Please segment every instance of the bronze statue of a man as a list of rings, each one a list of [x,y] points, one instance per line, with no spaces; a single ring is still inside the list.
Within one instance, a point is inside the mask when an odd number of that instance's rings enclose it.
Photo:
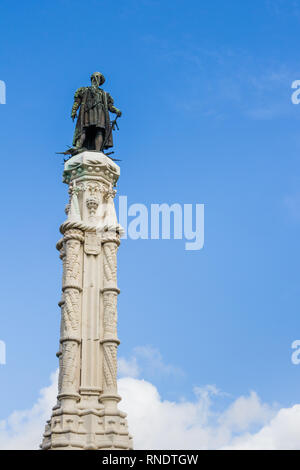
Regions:
[[[122,112],[114,106],[114,102],[112,96],[99,87],[105,82],[105,77],[100,72],[96,72],[91,75],[91,86],[87,87],[82,87],[76,90],[74,98],[74,103],[72,108],[71,117],[74,120],[77,116],[77,110],[79,110],[73,141],[73,146],[77,149],[83,149],[101,151],[109,148],[113,146],[112,131],[110,120],[109,111],[120,117]]]

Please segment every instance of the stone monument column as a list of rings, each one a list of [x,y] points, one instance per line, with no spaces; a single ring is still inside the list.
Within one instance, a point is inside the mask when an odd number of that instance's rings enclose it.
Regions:
[[[118,409],[118,404],[121,399],[117,390],[117,349],[119,342],[117,335],[117,299],[119,292],[117,284],[117,253],[122,229],[118,223],[114,206],[115,186],[120,173],[119,166],[102,152],[84,151],[69,159],[65,164],[63,180],[69,187],[70,200],[66,208],[67,219],[62,225],[60,229],[63,236],[56,245],[63,263],[62,297],[60,302],[61,312],[60,345],[57,355],[59,359],[59,378],[57,404],[54,406],[51,419],[47,422],[41,449],[132,449],[132,439],[128,431],[126,414]]]

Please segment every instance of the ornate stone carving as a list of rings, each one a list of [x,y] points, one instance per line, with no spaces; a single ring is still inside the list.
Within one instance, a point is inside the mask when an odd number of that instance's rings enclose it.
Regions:
[[[71,281],[77,281],[80,273],[80,248],[81,244],[80,241],[76,240],[73,238],[66,242],[66,253],[65,268],[66,282]]]
[[[97,234],[92,232],[85,232],[85,237],[84,250],[86,254],[98,255],[101,251],[101,240]]]
[[[91,183],[91,182],[87,184],[87,188],[90,195],[96,197],[98,194],[99,193],[104,191],[105,189],[104,185],[100,183]]]
[[[70,203],[68,203],[65,208],[65,214],[68,215],[70,210]]]
[[[117,344],[107,343],[104,346],[104,369],[105,389],[105,393],[110,392],[116,392],[117,388]]]
[[[117,293],[114,291],[106,291],[103,293],[104,313],[104,326],[105,336],[112,337],[116,336],[117,326]]]
[[[79,335],[80,323],[80,310],[79,312],[80,304],[80,294],[78,290],[74,289],[66,289],[64,292],[64,303],[62,308],[63,322],[63,333],[65,337],[76,337]]]
[[[120,172],[117,164],[107,157],[104,157],[102,153],[98,158],[96,153],[92,156],[91,152],[83,152],[77,155],[66,162],[63,177],[63,181],[68,184],[72,184],[74,180],[77,187],[80,182],[81,184],[80,178],[88,176],[88,180],[95,180],[102,183],[115,185],[119,177]]]
[[[117,310],[117,306],[118,294],[113,291],[107,291],[103,293],[104,315],[104,326],[105,336],[110,336],[112,337],[116,335],[117,329],[117,317],[118,315]]]
[[[74,388],[76,370],[77,362],[77,352],[78,346],[77,342],[73,341],[65,341],[62,345],[61,370],[62,368],[61,379],[61,389],[60,393],[71,393],[75,391]]]
[[[106,189],[105,185],[99,182],[95,181],[91,182],[87,182],[81,182],[76,184],[76,186],[72,185],[72,192],[76,191],[77,195],[79,192],[87,192],[91,196],[96,196],[100,193],[104,192]]]
[[[100,202],[98,197],[92,196],[86,200],[87,209],[88,207],[90,217],[94,217],[95,215]]]
[[[104,193],[104,200],[106,200],[106,201],[111,198],[115,198],[116,193],[116,189],[115,191],[111,186],[110,188],[105,190]]]
[[[107,242],[103,244],[104,256],[104,275],[106,283],[112,282],[115,283],[117,282],[117,247],[116,243],[112,242]]]

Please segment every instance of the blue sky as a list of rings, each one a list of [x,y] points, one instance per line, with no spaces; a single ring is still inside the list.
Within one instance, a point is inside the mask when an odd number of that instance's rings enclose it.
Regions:
[[[193,387],[213,384],[233,397],[255,390],[264,401],[289,406],[300,401],[300,368],[291,363],[291,342],[300,338],[300,248],[300,107],[291,103],[291,83],[300,77],[300,54],[298,44],[300,20],[300,1],[255,0],[240,2],[233,0],[193,1],[131,0],[110,2],[87,0],[84,4],[76,0],[32,1],[2,4],[0,16],[0,79],[7,84],[7,104],[0,106],[1,134],[0,146],[2,171],[1,188],[1,297],[0,338],[7,344],[7,364],[0,367],[1,397],[0,420],[16,409],[29,408],[57,366],[56,353],[58,346],[61,265],[55,247],[67,200],[67,187],[61,183],[62,159],[54,153],[71,144],[73,128],[70,113],[75,88],[89,84],[89,75],[99,69],[106,77],[105,89],[111,93],[123,114],[115,141],[116,157],[122,159],[118,195],[127,195],[129,203],[205,203],[205,247],[199,252],[185,251],[183,240],[124,240],[119,251],[119,318],[120,356],[130,358],[135,347],[150,347],[159,351],[165,363],[179,373],[165,373],[164,368],[145,367],[142,376],[157,386],[162,396],[170,400],[191,399]]]

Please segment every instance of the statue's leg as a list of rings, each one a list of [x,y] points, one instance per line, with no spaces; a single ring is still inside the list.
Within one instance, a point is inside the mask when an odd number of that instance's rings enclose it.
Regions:
[[[95,140],[95,149],[96,151],[100,151],[102,146],[104,137],[104,133],[102,129],[97,128]]]
[[[78,139],[78,143],[77,147],[79,148],[82,148],[85,140],[86,138],[86,132],[84,128],[81,134],[79,141]]]

